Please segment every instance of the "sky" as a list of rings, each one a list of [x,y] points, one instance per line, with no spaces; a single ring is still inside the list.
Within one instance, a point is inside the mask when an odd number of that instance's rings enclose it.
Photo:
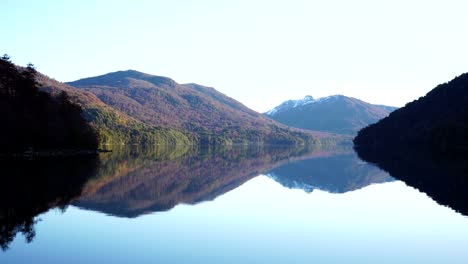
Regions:
[[[468,1],[396,0],[389,1],[367,0],[330,0],[326,1],[300,0],[277,1],[273,0],[169,0],[165,1],[45,0],[40,1],[0,0],[0,53],[10,55],[14,64],[25,65],[31,61],[41,73],[64,82],[120,70],[132,69],[156,75],[169,77],[180,83],[196,83],[212,87],[257,111],[264,112],[289,99],[299,99],[311,94],[314,98],[337,94],[355,97],[374,104],[401,106],[425,94],[437,85],[468,71]]]

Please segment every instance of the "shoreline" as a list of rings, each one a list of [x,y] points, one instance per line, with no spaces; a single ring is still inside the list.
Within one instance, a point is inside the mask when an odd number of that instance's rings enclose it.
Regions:
[[[22,152],[18,152],[0,153],[0,160],[10,160],[14,159],[23,160],[30,160],[36,158],[59,157],[87,156],[92,155],[98,155],[99,153],[103,153],[112,152],[112,150],[98,149],[51,149],[47,150],[38,150],[36,151],[30,150]]]

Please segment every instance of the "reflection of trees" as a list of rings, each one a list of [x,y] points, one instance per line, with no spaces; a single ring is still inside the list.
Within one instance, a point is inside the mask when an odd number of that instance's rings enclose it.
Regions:
[[[16,221],[1,221],[0,226],[1,224],[0,237],[0,246],[4,251],[9,249],[9,245],[13,240],[16,236],[17,233],[22,233],[28,243],[32,242],[36,234],[34,227],[36,220],[33,219],[33,217],[26,217],[23,219],[16,219]]]
[[[25,237],[27,242],[31,242],[35,236],[35,231],[34,226],[37,221],[36,216],[52,208],[58,207],[64,209],[73,198],[80,195],[81,189],[89,176],[94,174],[97,160],[93,157],[75,157],[72,159],[55,159],[23,161],[12,161],[0,163],[2,170],[2,174],[0,188],[0,247],[4,250],[8,249],[9,245],[18,233],[22,233]]]
[[[36,217],[52,208],[59,208],[63,210],[72,202],[79,206],[120,216],[133,217],[147,212],[167,210],[180,203],[194,203],[213,199],[219,195],[235,188],[249,179],[285,162],[314,151],[308,147],[294,148],[237,147],[227,148],[196,149],[186,146],[171,148],[160,146],[147,148],[134,146],[117,149],[111,153],[102,153],[97,157],[80,157],[22,161],[12,161],[0,163],[2,169],[0,189],[0,247],[6,251],[19,232],[23,234],[27,242],[31,242],[35,236]]]
[[[183,156],[171,154],[172,150],[163,154],[168,158],[160,158],[147,150],[123,150],[127,153],[135,153],[126,157],[121,153],[111,153],[108,157],[107,164],[113,164],[114,168],[109,168],[95,178],[88,182],[84,189],[83,194],[74,204],[80,207],[104,212],[108,214],[127,217],[134,217],[148,212],[169,210],[179,203],[192,204],[213,199],[221,194],[233,189],[250,179],[290,159],[314,151],[308,147],[292,148],[278,147],[239,147],[207,149],[187,149]],[[139,151],[146,151],[146,154],[135,154]],[[115,155],[116,161],[111,161]],[[107,174],[111,170],[114,174]]]
[[[446,205],[463,214],[468,216],[468,192],[466,191],[468,187],[468,164],[465,158],[456,156],[446,157],[416,150],[411,151],[407,149],[403,152],[381,151],[370,151],[362,149],[357,149],[358,155],[365,160],[376,164],[381,168],[387,171],[394,177],[405,182],[407,185],[412,186],[424,192],[440,204]]]

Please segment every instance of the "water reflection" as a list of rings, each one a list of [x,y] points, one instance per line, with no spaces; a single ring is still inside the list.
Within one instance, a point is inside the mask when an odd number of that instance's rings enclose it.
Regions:
[[[72,200],[80,195],[83,186],[87,180],[95,174],[97,166],[97,158],[93,156],[91,157],[59,158],[51,159],[40,159],[25,161],[4,161],[0,163],[2,169],[0,189],[0,247],[4,250],[8,249],[10,244],[18,233],[22,233],[27,242],[31,242],[36,236],[34,226],[37,221],[36,216],[51,209],[57,207],[63,210]]]
[[[418,200],[411,195],[417,192],[400,182],[376,186],[350,193],[371,184],[393,181],[389,174],[373,166],[359,160],[352,150],[344,148],[336,149],[317,149],[305,147],[292,148],[238,147],[214,149],[199,149],[187,147],[167,148],[159,146],[151,148],[129,147],[118,149],[111,153],[104,153],[96,157],[67,159],[37,160],[1,164],[3,170],[0,188],[0,245],[5,250],[20,232],[28,242],[34,239],[36,226],[41,237],[47,237],[56,227],[42,229],[36,224],[38,215],[52,208],[66,209],[69,204],[85,209],[121,217],[134,217],[153,212],[167,211],[179,204],[194,204],[224,196],[211,203],[206,203],[196,207],[180,207],[163,214],[138,218],[128,221],[73,208],[72,212],[92,216],[86,228],[103,227],[110,223],[118,225],[125,223],[130,233],[142,222],[152,217],[163,220],[168,218],[166,229],[180,230],[184,225],[187,231],[191,231],[189,224],[171,225],[175,219],[184,220],[199,216],[199,223],[225,217],[225,226],[220,221],[219,239],[230,233],[223,234],[232,221],[248,224],[252,230],[256,230],[275,219],[275,223],[265,234],[281,233],[288,234],[289,227],[296,226],[302,212],[312,211],[322,208],[323,223],[332,223],[330,230],[340,229],[354,231],[354,226],[340,219],[369,219],[377,208],[382,212],[388,212],[387,218],[391,222],[399,219],[390,216],[405,216],[401,225],[408,223],[406,217],[413,209],[404,211],[401,204],[391,206],[396,197],[407,191],[417,205]],[[468,194],[464,193],[468,166],[453,159],[442,162],[428,158],[416,162],[411,155],[388,156],[385,161],[371,160],[375,156],[366,157],[399,178],[429,194],[440,203],[449,205],[466,215]],[[267,175],[288,188],[299,188],[309,192],[318,189],[333,193],[349,193],[341,195],[332,195],[316,192],[309,194],[287,190],[266,177],[259,177],[252,181],[248,181],[260,174]],[[73,229],[77,217],[71,216],[60,223],[62,230]],[[392,202],[367,205],[360,211],[354,210],[366,201],[379,199]],[[310,219],[317,219],[317,215],[303,220],[302,231],[312,228]],[[207,219],[203,211],[208,205],[217,207]],[[82,239],[105,241],[106,237],[96,235]],[[70,231],[63,231],[63,241],[69,239]],[[245,245],[245,238],[240,234],[238,244]],[[246,182],[250,182],[227,195],[223,195]],[[260,220],[252,221],[253,212],[257,212]],[[380,221],[370,221],[361,227],[365,228]],[[337,207],[337,201],[346,201],[343,207]],[[176,214],[181,211],[188,212],[181,218]],[[243,226],[233,233],[242,234]],[[171,237],[160,241],[163,246]],[[149,224],[145,227],[149,230],[156,227]],[[269,215],[263,215],[267,209],[271,211]],[[137,242],[139,234],[131,238]],[[252,190],[246,192],[246,187],[251,186]],[[115,229],[109,228],[108,232],[113,233]],[[232,194],[242,190],[237,196]],[[330,212],[325,209],[334,207]],[[78,233],[85,231],[84,226]],[[51,214],[45,214],[46,220]],[[313,237],[309,232],[307,238]],[[146,245],[147,241],[139,241]],[[423,196],[424,201],[430,200]]]
[[[122,149],[101,158],[101,164],[98,175],[87,183],[80,198],[72,203],[81,208],[103,212],[107,214],[124,217],[135,217],[147,213],[168,210],[181,203],[192,204],[212,200],[218,196],[234,189],[248,180],[296,157],[316,151],[307,147],[294,148],[278,147],[273,148],[257,147],[232,147],[234,148],[208,149],[169,149],[155,153],[150,149]]]
[[[367,161],[374,163],[384,170],[389,172],[394,177],[403,181],[408,185],[416,188],[425,193],[440,204],[448,206],[464,215],[468,215],[468,192],[466,191],[468,187],[468,164],[466,159],[463,155],[441,156],[434,153],[422,152],[417,150],[393,151],[390,150],[377,152],[373,151],[367,151],[363,149],[357,149],[359,157]]]
[[[437,204],[425,195],[399,181],[375,185],[355,191],[370,184],[392,181],[391,177],[377,168],[360,161],[349,149],[272,148],[245,148],[193,149],[186,146],[177,148],[125,148],[86,159],[62,159],[20,162],[2,164],[2,183],[0,187],[0,240],[2,248],[11,250],[0,253],[0,263],[101,263],[107,261],[122,263],[183,263],[187,262],[216,263],[224,261],[248,263],[269,262],[299,263],[322,262],[364,262],[373,263],[385,260],[392,263],[466,262],[467,221],[465,217]],[[467,165],[462,163],[440,164],[426,157],[425,163],[417,163],[407,156],[403,159],[399,155],[379,164],[394,175],[423,190],[440,202],[466,213],[467,194],[463,194]],[[282,186],[304,189],[308,192],[317,189],[343,194],[337,195],[319,191],[309,193],[287,189]],[[120,217],[133,217],[171,209],[170,211],[129,220]],[[215,201],[194,206],[175,206],[182,203],[191,204],[212,200],[217,197]],[[64,214],[52,212],[41,214],[51,208],[64,209]],[[422,174],[427,178],[415,179],[409,177]],[[440,175],[456,179],[444,181]],[[23,240],[35,242],[27,246]],[[94,211],[117,216],[111,217]],[[38,223],[38,213],[43,220]]]
[[[280,147],[271,148],[261,147],[242,147],[207,149],[190,148],[189,146],[173,147],[156,146],[158,147],[135,147],[117,148],[111,153],[102,153],[98,156],[44,159],[2,162],[2,175],[0,187],[0,246],[3,250],[7,249],[18,233],[22,233],[27,241],[31,242],[36,235],[34,227],[38,220],[36,216],[53,208],[58,208],[64,211],[70,203],[79,207],[121,217],[135,217],[145,213],[168,210],[181,203],[192,204],[211,200],[220,195],[237,187],[248,180],[285,162],[317,150],[306,146],[294,148]]]
[[[275,180],[285,187],[292,188],[302,189],[307,192],[311,192],[316,189],[333,193],[343,193],[356,190],[372,184],[388,182],[395,180],[389,174],[370,164],[361,161],[357,156],[354,151],[346,151],[344,152],[335,152],[327,153],[322,156],[315,156],[289,163],[275,169],[268,173],[269,177]]]

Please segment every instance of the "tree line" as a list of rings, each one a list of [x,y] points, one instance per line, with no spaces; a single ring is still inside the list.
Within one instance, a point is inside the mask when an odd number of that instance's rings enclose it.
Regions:
[[[17,152],[33,149],[97,149],[98,139],[97,134],[94,128],[90,126],[82,116],[82,110],[80,106],[70,101],[66,93],[62,92],[56,97],[40,90],[40,84],[36,81],[37,72],[32,64],[28,64],[27,67],[19,67],[12,63],[8,55],[3,55],[0,59],[0,152],[6,153]]]

